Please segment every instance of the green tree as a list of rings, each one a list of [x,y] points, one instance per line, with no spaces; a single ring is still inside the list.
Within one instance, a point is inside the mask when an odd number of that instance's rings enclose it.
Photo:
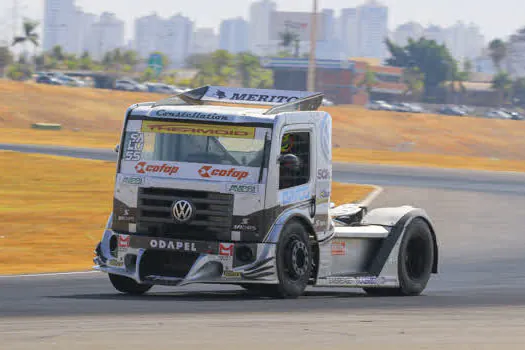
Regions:
[[[452,79],[457,73],[457,63],[454,59],[445,45],[439,45],[433,40],[428,40],[423,37],[416,41],[410,39],[407,45],[403,47],[396,45],[388,39],[385,41],[390,52],[391,56],[387,61],[387,65],[406,68],[417,67],[424,77],[425,96],[431,97],[439,86],[444,82]]]
[[[498,91],[499,95],[500,101],[499,100],[500,105],[504,104],[509,98],[512,91],[513,84],[511,79],[508,73],[504,72],[499,72],[493,79],[492,84],[492,88]]]
[[[374,87],[377,86],[378,82],[376,75],[373,71],[369,70],[367,70],[362,80],[358,83],[358,87],[363,88],[367,91],[368,95],[370,96]]]
[[[8,65],[12,63],[13,59],[13,57],[8,47],[4,46],[0,46],[0,77],[4,76],[5,69]]]
[[[280,41],[280,46],[281,46],[287,51],[292,51],[290,50],[293,46],[294,48],[294,57],[298,57],[299,55],[299,46],[300,44],[299,35],[288,30],[284,30],[286,31],[279,33]]]
[[[88,51],[84,51],[80,58],[78,68],[81,70],[93,70],[94,66],[94,63]]]
[[[131,70],[134,71],[136,70],[136,67],[140,62],[139,56],[137,52],[133,50],[125,50],[122,56],[122,63],[131,67]]]
[[[410,95],[413,100],[419,100],[424,91],[424,79],[425,81],[424,75],[419,69],[419,68],[414,66],[409,68],[405,69],[403,76],[403,80],[407,87],[403,94],[405,96]]]
[[[525,78],[517,78],[513,83],[512,89],[513,97],[513,102],[518,105],[521,106],[525,106]]]
[[[22,63],[15,63],[8,66],[6,72],[6,76],[10,79],[20,81],[26,80],[30,78],[32,73],[30,68],[29,65]]]
[[[507,46],[505,42],[503,40],[499,39],[493,39],[489,44],[489,54],[492,60],[494,65],[498,70],[500,72],[502,71],[501,64],[507,55]]]
[[[39,23],[35,21],[25,18],[23,24],[23,35],[15,37],[13,41],[12,46],[17,46],[15,45],[21,44],[27,47],[28,44],[31,44],[33,47],[34,58],[36,59],[36,49],[39,45],[39,36],[36,32],[36,28],[38,27]],[[35,65],[36,67],[36,62]]]
[[[51,57],[52,57],[58,61],[62,61],[65,59],[65,55],[61,46],[59,45],[55,45],[51,50],[51,54],[50,52]]]

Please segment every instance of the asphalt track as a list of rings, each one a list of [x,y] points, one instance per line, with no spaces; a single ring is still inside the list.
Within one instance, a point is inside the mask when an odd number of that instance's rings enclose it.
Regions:
[[[253,349],[269,348],[338,349],[357,347],[361,349],[467,349],[522,349],[525,342],[525,229],[525,174],[437,170],[338,164],[333,167],[335,180],[384,185],[386,190],[373,202],[372,207],[409,204],[425,208],[434,220],[441,247],[440,274],[433,278],[423,296],[408,298],[367,298],[360,290],[324,289],[310,288],[304,297],[296,300],[273,300],[254,297],[235,287],[191,286],[180,289],[157,287],[144,297],[129,297],[116,294],[104,275],[96,273],[85,274],[17,277],[0,277],[0,349],[113,349],[151,347],[158,349],[193,348],[235,349],[248,346]],[[84,158],[96,158],[98,151],[82,150]],[[76,151],[62,148],[63,155],[74,156]]]

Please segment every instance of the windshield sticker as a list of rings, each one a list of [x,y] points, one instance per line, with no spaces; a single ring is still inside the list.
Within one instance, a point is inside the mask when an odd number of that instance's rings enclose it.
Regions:
[[[131,132],[133,133],[129,133],[129,142],[125,146],[124,160],[131,161],[137,161],[141,160],[143,147],[144,147],[144,137],[143,133]]]
[[[215,113],[211,112],[211,113],[204,112],[178,111],[170,111],[162,109],[156,111],[156,116],[161,117],[187,118],[190,119],[212,120],[217,121],[227,121],[229,120],[228,116]]]
[[[255,139],[255,127],[244,127],[231,125],[218,125],[196,124],[164,122],[149,121],[144,121],[142,125],[142,131],[145,132],[189,135],[221,137]]]

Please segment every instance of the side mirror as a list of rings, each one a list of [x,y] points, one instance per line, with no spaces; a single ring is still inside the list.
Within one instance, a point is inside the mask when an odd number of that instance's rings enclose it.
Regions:
[[[300,161],[298,157],[292,154],[286,154],[279,156],[278,161],[280,165],[280,167],[296,171],[300,169]]]
[[[117,144],[114,149],[115,153],[119,153],[120,146],[121,145]]]

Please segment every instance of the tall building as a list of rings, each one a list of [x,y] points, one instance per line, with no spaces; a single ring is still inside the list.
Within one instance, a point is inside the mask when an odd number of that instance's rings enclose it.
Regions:
[[[193,36],[193,23],[190,19],[179,14],[173,16],[167,19],[160,17],[155,13],[148,16],[138,18],[135,22],[135,42],[134,40],[135,49],[141,58],[147,59],[152,52],[158,51],[164,53],[169,59],[171,67],[180,67],[184,65],[186,59],[190,54],[192,48]]]
[[[92,57],[98,60],[102,59],[106,53],[117,48],[124,48],[125,44],[124,37],[124,22],[118,19],[114,13],[104,12],[92,26],[92,39],[90,42],[90,50]]]
[[[341,14],[339,21],[339,33],[341,48],[341,50],[346,58],[352,57],[357,57],[359,54],[359,35],[358,16],[358,12],[357,8],[343,8]]]
[[[92,41],[94,40],[92,30],[93,26],[97,20],[97,16],[93,14],[85,12],[81,9],[77,7],[75,12],[75,16],[76,30],[75,29],[76,40],[74,43],[74,50],[71,52],[78,56],[82,55],[86,51],[90,50]]]
[[[392,34],[392,39],[397,45],[404,46],[408,44],[409,39],[417,40],[422,37],[424,33],[424,29],[422,25],[418,23],[414,22],[408,22],[398,26]]]
[[[251,4],[250,8],[249,25],[249,36],[250,46],[249,48],[254,54],[264,56],[276,51],[276,44],[270,40],[270,25],[272,13],[276,10],[276,3],[270,0],[261,0]]]
[[[249,50],[249,25],[247,21],[240,17],[237,18],[225,20],[221,22],[220,28],[219,41],[219,49],[228,51],[231,53],[237,53],[244,52]]]
[[[337,30],[337,21],[335,17],[335,12],[331,9],[323,9],[321,12],[322,17],[322,21],[324,36],[323,40],[318,40],[317,42],[316,57],[320,59],[337,59],[341,58],[342,49],[340,48],[339,37]]]
[[[375,0],[370,0],[363,5],[358,7],[358,20],[359,42],[359,56],[382,59],[387,57],[387,49],[385,44],[385,40],[388,36],[388,8]]]
[[[74,0],[45,0],[44,9],[43,38],[43,51],[50,51],[53,47],[58,45],[62,47],[65,52],[72,53],[76,52],[75,48],[76,30],[77,24],[75,20],[76,8],[75,10]]]
[[[507,57],[502,65],[503,69],[507,70],[510,75],[514,78],[525,78],[525,28],[518,30],[515,34],[511,35],[507,45]]]
[[[205,54],[210,53],[217,50],[219,46],[219,40],[213,28],[197,28],[193,35],[193,42],[191,52],[193,54]]]
[[[155,12],[153,14],[139,18],[135,20],[135,39],[134,43],[135,49],[141,58],[146,58],[153,52],[161,49],[158,37],[162,36],[161,31],[163,27],[163,19],[159,17]]]
[[[445,35],[444,42],[454,58],[460,62],[464,62],[466,60],[473,60],[481,54],[485,44],[484,38],[480,31],[479,27],[473,24],[468,25],[468,26],[461,22],[459,22],[454,25],[445,29]]]
[[[433,40],[437,42],[439,44],[444,44],[445,42],[446,34],[446,30],[443,28],[439,26],[435,25],[430,25],[424,29],[423,36],[425,39],[429,40]]]
[[[164,24],[159,39],[159,50],[167,55],[170,61],[170,67],[177,68],[184,66],[187,58],[189,56],[192,45],[193,33],[193,23],[190,19],[179,14],[177,14],[164,21]]]

